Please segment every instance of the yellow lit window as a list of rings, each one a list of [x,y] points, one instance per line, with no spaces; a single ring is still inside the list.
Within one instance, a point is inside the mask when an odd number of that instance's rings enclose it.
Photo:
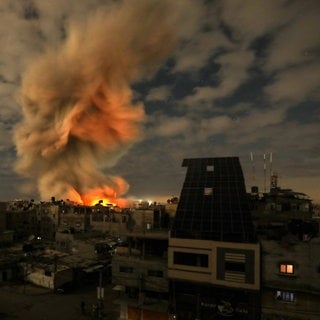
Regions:
[[[291,274],[295,273],[294,272],[294,268],[293,264],[280,264],[280,273]]]

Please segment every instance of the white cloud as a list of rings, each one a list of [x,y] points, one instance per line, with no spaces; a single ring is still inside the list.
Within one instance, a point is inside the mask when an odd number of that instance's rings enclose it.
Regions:
[[[238,117],[234,120],[225,121],[225,127],[222,127],[221,133],[224,133],[225,141],[228,146],[232,146],[238,150],[251,144],[259,143],[263,140],[263,147],[266,143],[266,140],[272,141],[274,139],[273,135],[275,132],[275,128],[283,128],[283,124],[286,114],[286,108],[275,108],[273,109],[268,109],[263,111],[255,110]]]
[[[263,69],[269,72],[273,72],[278,70],[282,70],[291,66],[299,66],[313,60],[315,61],[319,61],[320,55],[320,39],[319,34],[314,30],[319,30],[320,24],[319,18],[320,12],[320,6],[318,5],[312,6],[312,2],[308,1],[311,6],[306,7],[302,4],[301,12],[275,35],[274,34],[274,39],[267,51],[267,59]]]
[[[198,138],[203,139],[205,139],[213,135],[222,134],[226,134],[229,129],[234,125],[232,119],[227,116],[215,116],[217,117],[213,117],[206,119],[201,120],[200,123],[198,133]]]
[[[246,0],[247,1],[239,0],[224,0],[220,2],[222,10],[222,19],[228,26],[232,28],[233,36],[236,40],[249,44],[253,40],[258,37],[271,32],[287,23],[299,10],[295,2],[290,4],[285,0],[272,1]]]
[[[195,38],[186,43],[183,47],[178,50],[175,56],[176,60],[176,64],[172,72],[190,72],[197,71],[206,65],[210,57],[220,48],[229,49],[233,48],[233,46],[229,40],[218,29],[214,29],[213,31],[205,33],[201,33],[197,34]]]
[[[166,85],[154,88],[151,89],[146,96],[145,100],[148,101],[166,101],[171,95],[171,88],[168,86],[164,86]]]
[[[270,96],[272,101],[285,100],[294,105],[307,98],[319,97],[319,95],[314,95],[319,89],[319,78],[320,38],[317,31],[320,27],[320,22],[319,17],[320,11],[320,7],[317,1],[263,1],[249,0],[245,1],[237,0],[229,0],[221,2],[222,13],[221,18],[231,29],[233,37],[236,41],[244,45],[248,46],[257,38],[264,35],[269,35],[271,41],[265,52],[263,60],[258,61],[264,72],[275,77],[274,82],[266,86],[266,91]]]
[[[196,72],[198,71],[207,64],[208,60],[217,50],[222,48],[227,49],[232,49],[233,45],[219,29],[219,25],[220,21],[218,8],[215,6],[205,5],[199,1],[198,4],[198,11],[196,12],[196,16],[198,20],[198,28],[192,32],[185,33],[187,34],[186,40],[180,43],[175,52],[174,56],[176,63],[173,69],[173,73],[178,72]],[[195,13],[190,12],[191,16]],[[206,28],[206,32],[202,30]]]
[[[150,123],[152,123],[151,129],[150,127],[147,136],[150,137],[173,137],[180,135],[185,135],[190,131],[193,126],[191,120],[186,117],[169,117],[165,115],[161,115],[154,118],[150,119]]]
[[[252,52],[247,50],[243,50],[241,48],[224,54],[218,57],[215,62],[221,65],[221,67],[217,75],[219,76],[220,84],[216,87],[199,87],[195,88],[193,94],[186,97],[182,102],[185,105],[197,108],[198,107],[204,109],[212,107],[214,99],[226,97],[230,95],[242,84],[249,79],[249,75],[248,70],[254,61],[254,56]]]
[[[320,63],[317,62],[312,64],[304,65],[293,68],[287,69],[277,74],[273,83],[270,84],[265,87],[265,91],[270,97],[272,101],[282,101],[290,102],[292,106],[293,106],[306,99],[320,99],[319,93],[320,89]]]

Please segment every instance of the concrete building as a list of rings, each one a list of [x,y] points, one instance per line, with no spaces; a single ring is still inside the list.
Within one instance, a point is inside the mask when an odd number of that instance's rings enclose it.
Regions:
[[[14,230],[14,240],[17,241],[27,240],[30,236],[38,234],[39,230],[37,221],[37,216],[36,207],[33,201],[13,201],[7,203],[6,214],[6,222],[7,230]]]
[[[18,263],[20,259],[20,255],[15,254],[5,249],[0,249],[0,285],[14,280],[17,279],[18,275]]]
[[[5,202],[0,202],[0,231],[8,230],[7,229],[6,212],[7,204],[6,202]]]
[[[252,193],[249,195],[251,204],[252,216],[255,225],[258,229],[269,228],[273,223],[273,225],[277,224],[278,226],[286,224],[288,220],[293,219],[307,220],[312,218],[314,215],[313,205],[311,199],[306,195],[304,193],[296,192],[290,189],[283,189],[278,187],[270,189],[270,192],[259,195],[256,193]]]
[[[87,232],[90,228],[90,216],[92,208],[87,206],[76,205],[72,203],[68,203],[62,202],[64,203],[59,204],[59,230],[68,230],[72,232]]]
[[[178,320],[205,319],[259,319],[260,313],[260,246],[256,238],[254,229],[250,214],[248,199],[246,195],[243,175],[238,157],[222,158],[185,159],[182,165],[188,167],[169,240],[168,273],[170,280],[170,309],[171,317]]]
[[[55,235],[59,225],[59,205],[54,203],[48,202],[36,204],[35,209],[37,217],[37,235],[44,240],[51,241],[55,241]]]
[[[320,318],[320,308],[319,304],[320,298],[320,237],[315,237],[306,241],[300,241],[298,238],[288,234],[279,241],[262,239],[260,240],[262,249],[262,287],[261,291],[262,319],[296,319],[315,320]]]
[[[125,245],[118,246],[112,259],[112,280],[115,290],[121,291],[119,302],[122,306],[122,317],[125,319],[167,319],[168,297],[169,287],[167,263],[168,251],[168,230],[167,215],[164,211],[164,207],[159,208],[156,205],[153,210],[147,209],[141,209],[133,210],[129,217],[126,233],[120,234],[120,237],[126,239]]]
[[[102,232],[110,234],[108,235],[116,236],[123,233],[127,230],[127,224],[129,219],[130,211],[129,209],[125,210],[119,210],[111,206],[105,206],[98,204],[92,208],[90,216],[90,225],[92,229],[101,231]]]
[[[27,240],[32,236],[41,238],[50,241],[54,241],[55,237],[55,233],[59,224],[59,205],[49,202],[45,202],[35,203],[33,200],[29,201],[18,200],[8,202],[6,205],[5,211],[1,211],[1,219],[3,220],[2,225],[5,225],[6,230],[10,230],[14,231],[14,241],[22,241]]]
[[[72,284],[74,276],[73,275],[73,270],[69,267],[60,265],[58,266],[51,265],[47,263],[33,263],[32,265],[28,263],[21,263],[21,267],[22,267],[25,274],[25,280],[38,286],[39,286],[54,290],[61,289],[68,284]]]
[[[5,231],[0,231],[0,247],[7,247],[13,244],[14,238],[14,231],[10,230],[3,230]]]
[[[261,299],[262,319],[268,320],[287,319],[297,319],[314,320],[320,318],[320,254],[319,221],[313,213],[311,200],[305,194],[287,189],[277,188],[272,189],[260,198],[255,198],[252,212],[262,250],[262,276]]]

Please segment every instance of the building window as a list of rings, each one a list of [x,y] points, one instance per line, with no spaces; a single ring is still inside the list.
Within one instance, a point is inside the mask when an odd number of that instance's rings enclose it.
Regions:
[[[202,267],[207,268],[208,266],[208,255],[206,254],[191,253],[183,252],[174,252],[174,264],[177,264],[191,266]]]
[[[280,273],[283,274],[293,274],[294,272],[294,268],[293,264],[280,264]]]
[[[225,264],[225,271],[238,272],[242,272],[243,274],[246,270],[245,266],[246,267],[245,263],[240,262],[226,261]]]
[[[133,268],[131,267],[124,266],[120,266],[119,268],[119,272],[128,273],[133,273]]]
[[[213,188],[209,187],[205,187],[207,188],[204,188],[204,194],[205,196],[209,196],[213,195]]]
[[[294,302],[295,300],[295,294],[291,292],[278,290],[276,292],[276,299],[282,301],[290,302]]]
[[[214,170],[214,165],[207,165],[206,170],[207,168],[207,172],[213,172]]]
[[[148,276],[157,277],[158,277],[162,278],[163,276],[163,271],[161,270],[148,270]]]
[[[45,270],[45,276],[47,276],[51,277],[52,274],[51,271],[47,270]]]

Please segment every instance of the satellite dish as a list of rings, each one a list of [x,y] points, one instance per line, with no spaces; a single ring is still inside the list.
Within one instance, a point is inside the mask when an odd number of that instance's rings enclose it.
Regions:
[[[31,241],[35,239],[35,235],[30,235],[28,238],[29,241]]]

